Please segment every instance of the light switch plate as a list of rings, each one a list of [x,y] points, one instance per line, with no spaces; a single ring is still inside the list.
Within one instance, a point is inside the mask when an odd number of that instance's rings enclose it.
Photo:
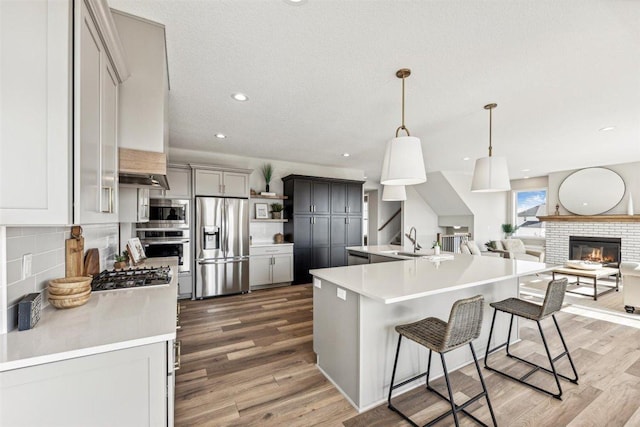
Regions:
[[[337,297],[343,300],[346,300],[346,291],[345,289],[337,288]]]
[[[313,279],[313,283],[314,287],[319,288],[320,290],[321,286],[321,282],[319,278],[314,277]]]
[[[23,255],[22,264],[22,279],[26,279],[32,275],[32,253],[28,253]]]

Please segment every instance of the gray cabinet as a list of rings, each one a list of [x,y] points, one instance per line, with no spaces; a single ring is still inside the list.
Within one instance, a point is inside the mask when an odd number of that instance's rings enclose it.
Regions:
[[[307,283],[312,279],[308,272],[311,269],[347,265],[346,247],[362,245],[362,186],[364,182],[296,175],[291,175],[284,178],[284,193],[287,198],[284,202],[285,208],[285,217],[290,219],[284,226],[285,240],[295,243],[294,256],[294,283]]]
[[[337,216],[331,216],[331,266],[334,267],[348,265],[347,251],[345,247],[352,246],[360,246],[362,243],[362,218],[358,217],[345,215]]]
[[[290,245],[271,245],[273,246],[255,247],[250,247],[250,284],[251,288],[260,288],[275,284],[290,283],[293,279],[293,247]]]
[[[235,171],[233,170],[223,170],[195,169],[194,173],[195,189],[195,196],[202,196],[240,197],[249,197],[249,180],[250,170]]]

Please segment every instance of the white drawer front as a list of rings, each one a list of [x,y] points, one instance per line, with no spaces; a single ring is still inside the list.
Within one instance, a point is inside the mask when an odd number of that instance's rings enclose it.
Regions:
[[[274,245],[272,246],[250,247],[250,255],[253,256],[268,255],[293,253],[293,245]]]

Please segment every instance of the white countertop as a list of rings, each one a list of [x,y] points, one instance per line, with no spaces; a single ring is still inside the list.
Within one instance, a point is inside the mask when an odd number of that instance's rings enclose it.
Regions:
[[[177,286],[177,257],[147,259],[144,266],[152,266],[170,265],[172,269],[172,282],[166,286],[109,291],[93,292],[88,302],[82,306],[68,309],[57,309],[50,305],[43,309],[40,320],[33,329],[25,331],[14,330],[0,336],[0,372],[20,368],[159,342],[175,339],[176,334]]]
[[[454,259],[439,262],[418,258],[401,261],[311,270],[310,274],[316,277],[333,283],[351,291],[384,303],[389,304],[499,281],[550,270],[554,267],[544,263],[460,254],[455,254]]]
[[[261,242],[258,242],[251,244],[250,247],[262,247],[281,246],[292,246],[295,244],[293,243],[284,242],[282,243],[275,243]]]

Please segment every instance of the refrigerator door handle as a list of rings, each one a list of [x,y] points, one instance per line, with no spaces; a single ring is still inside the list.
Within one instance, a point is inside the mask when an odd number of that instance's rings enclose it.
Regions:
[[[244,258],[245,257],[237,259],[219,260],[198,260],[198,264],[201,265],[224,264],[233,263],[237,263],[247,261],[250,259],[248,257]]]

